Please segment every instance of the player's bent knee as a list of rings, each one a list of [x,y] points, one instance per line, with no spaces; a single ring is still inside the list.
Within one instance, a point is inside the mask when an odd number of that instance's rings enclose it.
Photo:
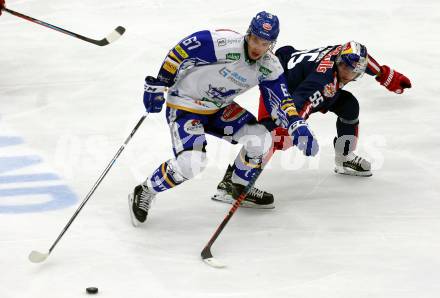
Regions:
[[[266,127],[260,124],[246,124],[237,134],[236,139],[239,143],[243,144],[248,153],[250,157],[263,155],[269,150],[272,144],[272,139],[271,134]]]
[[[194,177],[205,169],[207,164],[207,158],[205,152],[194,150],[189,151],[185,151],[179,154],[179,155],[175,160],[175,169],[182,177],[186,179],[190,179]]]

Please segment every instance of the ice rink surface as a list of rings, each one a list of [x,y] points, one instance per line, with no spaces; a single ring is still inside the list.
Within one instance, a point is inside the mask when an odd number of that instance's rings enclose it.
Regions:
[[[120,24],[128,30],[116,43],[100,48],[4,13],[0,18],[0,298],[85,297],[85,287],[95,286],[100,289],[99,297],[197,297],[400,298],[432,298],[440,296],[440,163],[438,157],[440,142],[440,100],[438,96],[440,76],[440,2],[432,0],[350,1],[195,1],[90,0],[86,1],[51,0],[39,1],[9,0],[6,5],[10,8],[93,38],[102,38]],[[413,88],[401,95],[392,94],[368,76],[348,86],[361,103],[359,153],[373,161],[374,175],[370,178],[345,177],[333,173],[333,140],[336,117],[332,114],[314,114],[309,121],[321,144],[320,156],[307,160],[294,148],[276,155],[257,184],[276,196],[276,208],[272,210],[239,209],[211,249],[228,267],[218,271],[200,261],[199,253],[231,206],[209,200],[229,161],[233,161],[239,147],[208,137],[209,167],[199,177],[159,196],[153,206],[146,226],[135,229],[130,225],[126,195],[161,162],[173,156],[164,113],[149,116],[115,165],[49,258],[43,264],[31,264],[26,257],[32,249],[46,252],[143,113],[142,95],[144,76],[156,74],[167,51],[186,35],[202,29],[230,28],[244,33],[252,17],[261,9],[280,16],[281,32],[277,46],[290,44],[302,50],[356,40],[365,44],[373,57],[405,74],[412,80]],[[252,90],[239,98],[238,102],[253,112],[257,109],[258,90]]]

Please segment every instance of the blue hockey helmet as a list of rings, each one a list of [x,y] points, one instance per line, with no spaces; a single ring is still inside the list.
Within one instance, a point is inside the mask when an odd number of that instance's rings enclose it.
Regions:
[[[248,34],[251,33],[254,35],[271,42],[275,42],[278,36],[279,32],[279,21],[277,16],[269,13],[265,11],[261,11],[252,20],[248,30]]]
[[[355,41],[350,41],[342,46],[342,48],[339,54],[336,59],[336,63],[338,64],[342,62],[348,66],[349,66],[352,71],[360,76],[364,73],[367,67],[368,63],[368,59],[367,48],[363,45]]]

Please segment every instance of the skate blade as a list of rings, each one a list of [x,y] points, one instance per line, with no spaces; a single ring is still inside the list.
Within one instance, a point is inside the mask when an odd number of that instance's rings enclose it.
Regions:
[[[336,166],[334,170],[335,173],[344,175],[353,176],[366,177],[370,177],[372,176],[372,172],[370,171],[360,172],[349,169],[346,169],[342,167]]]
[[[222,190],[218,190],[217,194],[216,194],[211,198],[212,200],[224,203],[231,204],[235,203],[235,201],[232,197],[232,196],[228,194],[224,191]],[[255,204],[251,202],[247,201],[242,201],[240,207],[246,208],[259,209],[274,209],[276,205],[272,204],[262,205]]]
[[[226,192],[222,190],[218,190],[217,192],[211,199],[215,201],[222,202],[226,203],[231,204],[235,201],[234,200],[231,195],[227,194]]]
[[[131,222],[134,227],[138,227],[140,223],[136,218],[133,212],[132,208],[133,204],[134,196],[133,194],[129,194],[128,199],[129,211]]]

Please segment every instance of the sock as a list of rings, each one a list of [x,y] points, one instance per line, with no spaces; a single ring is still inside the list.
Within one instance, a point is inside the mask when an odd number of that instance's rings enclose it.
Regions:
[[[186,179],[177,174],[172,168],[169,161],[165,161],[167,162],[162,163],[144,183],[148,186],[148,188],[155,192],[160,192],[165,191],[178,185],[185,181]]]
[[[247,185],[254,176],[256,171],[261,168],[262,158],[261,156],[252,158],[247,156],[245,148],[243,148],[237,157],[234,162],[234,171],[231,179],[233,183],[237,183],[243,185]]]

